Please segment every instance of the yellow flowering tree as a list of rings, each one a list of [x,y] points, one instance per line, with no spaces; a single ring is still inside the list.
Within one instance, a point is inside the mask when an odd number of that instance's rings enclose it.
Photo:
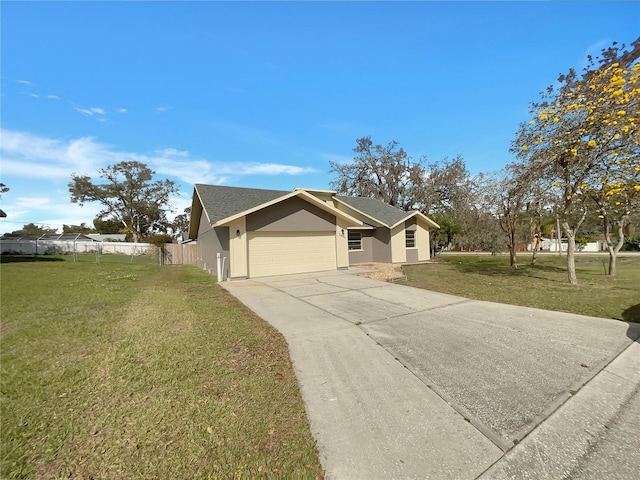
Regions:
[[[587,66],[581,76],[571,69],[568,74],[559,76],[557,86],[550,86],[541,95],[541,101],[532,103],[531,109],[532,119],[527,123],[521,124],[511,148],[528,174],[536,179],[555,195],[557,212],[568,240],[567,257],[567,270],[570,283],[577,284],[575,268],[575,235],[588,213],[588,199],[597,200],[601,216],[612,215],[615,209],[606,208],[617,201],[623,204],[619,197],[640,190],[636,166],[640,168],[640,136],[638,128],[640,119],[640,38],[631,44],[628,50],[615,44],[602,52],[601,58],[595,59],[589,57]],[[632,194],[626,205],[633,207]]]

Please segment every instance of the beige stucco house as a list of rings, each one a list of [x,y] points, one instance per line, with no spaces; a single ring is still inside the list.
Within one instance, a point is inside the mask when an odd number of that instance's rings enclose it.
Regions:
[[[189,238],[197,241],[198,265],[216,272],[217,253],[223,258],[223,278],[235,279],[330,270],[345,268],[352,264],[367,262],[402,263],[430,260],[429,228],[439,228],[437,224],[418,211],[405,212],[372,198],[338,196],[334,191],[297,188],[291,192],[283,191],[195,184],[192,202]]]

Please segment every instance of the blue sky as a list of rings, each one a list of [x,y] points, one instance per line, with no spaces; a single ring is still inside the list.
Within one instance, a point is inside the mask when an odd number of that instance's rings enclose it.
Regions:
[[[527,120],[529,102],[570,67],[582,69],[588,54],[595,54],[615,41],[628,44],[640,34],[640,2],[232,2],[1,2],[1,181],[12,189],[2,197],[2,208],[9,216],[0,220],[0,232],[11,231],[30,221],[55,226],[92,222],[99,205],[71,205],[67,185],[72,173],[96,175],[99,168],[127,159],[146,162],[159,176],[176,181],[182,194],[172,202],[179,214],[189,204],[194,182],[287,190],[297,187],[330,188],[329,161],[350,161],[357,138],[370,135],[376,144],[396,140],[415,160],[425,155],[430,162],[461,154],[472,173],[497,170],[512,160],[508,150],[519,123]]]

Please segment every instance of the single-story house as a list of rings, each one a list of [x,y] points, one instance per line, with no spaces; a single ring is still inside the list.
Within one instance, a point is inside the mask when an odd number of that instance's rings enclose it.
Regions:
[[[195,184],[188,239],[197,240],[197,257],[199,266],[215,272],[217,268],[217,253],[224,259],[223,278],[234,279],[341,269],[353,264],[368,262],[403,263],[430,260],[429,228],[440,228],[436,223],[418,211],[404,211],[372,198],[338,196],[335,191],[298,188],[292,191],[284,191]]]

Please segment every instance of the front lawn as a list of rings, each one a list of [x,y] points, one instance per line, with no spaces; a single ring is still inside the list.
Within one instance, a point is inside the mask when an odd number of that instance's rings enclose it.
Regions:
[[[539,257],[536,266],[529,265],[530,254],[519,254],[519,269],[510,269],[508,256],[489,256],[444,254],[440,257],[445,263],[404,266],[407,285],[469,298],[607,318],[619,319],[634,322],[640,322],[640,256],[618,258],[618,274],[615,278],[605,275],[604,265],[608,260],[608,256],[578,255],[576,261],[579,286],[572,286],[567,282],[566,257],[544,255]]]
[[[215,284],[216,278],[194,267],[143,265],[74,263],[66,261],[4,263],[1,268],[1,387],[0,478],[182,478],[323,477],[284,337]]]

